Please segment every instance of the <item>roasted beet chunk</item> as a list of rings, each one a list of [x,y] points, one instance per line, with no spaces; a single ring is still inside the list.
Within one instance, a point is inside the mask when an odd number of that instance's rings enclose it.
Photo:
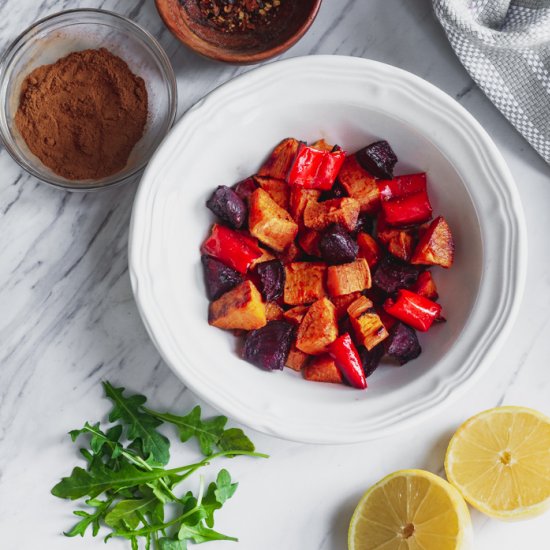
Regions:
[[[261,368],[268,370],[281,370],[283,369],[288,356],[295,331],[295,327],[291,324],[285,321],[278,320],[270,322],[262,328],[249,332],[245,339],[243,351],[243,358],[249,362]]]
[[[224,294],[242,282],[243,278],[238,272],[212,257],[204,254],[201,258],[204,270],[206,289],[209,300],[216,300]]]
[[[247,203],[250,196],[258,187],[258,185],[255,180],[251,177],[250,177],[235,184],[232,188],[239,197],[246,203]]]
[[[394,358],[402,365],[418,357],[422,351],[415,331],[410,327],[402,323],[398,323],[390,330],[390,334],[385,342],[386,346],[386,353],[390,356]]]
[[[323,259],[330,264],[342,264],[352,262],[356,258],[358,251],[358,245],[348,232],[340,225],[335,224],[327,228],[323,233],[319,241],[319,250]]]
[[[364,232],[372,235],[374,227],[374,221],[371,215],[362,212],[359,216],[355,229],[356,233]]]
[[[357,160],[361,166],[375,177],[381,179],[392,179],[394,167],[398,159],[388,142],[384,140],[370,144],[356,153]]]
[[[238,229],[242,227],[246,220],[247,210],[246,206],[244,202],[235,191],[226,186],[218,186],[206,204],[209,209],[221,219],[225,221],[234,228]]]
[[[365,347],[361,346],[359,349],[359,354],[361,358],[362,363],[364,372],[366,377],[368,377],[376,370],[379,365],[381,360],[385,353],[384,343],[381,343],[376,346],[369,352]]]
[[[337,180],[330,190],[322,192],[319,198],[319,202],[321,202],[332,199],[336,198],[340,198],[348,196],[347,192],[341,184]]]
[[[419,273],[419,269],[404,262],[398,260],[390,256],[386,256],[379,263],[374,273],[373,280],[375,285],[382,290],[391,294],[402,288],[407,288],[416,282]]]
[[[260,288],[262,295],[266,302],[274,301],[275,300],[282,296],[285,283],[285,270],[283,264],[278,260],[270,260],[272,261],[263,262],[257,265],[256,269],[260,282]]]

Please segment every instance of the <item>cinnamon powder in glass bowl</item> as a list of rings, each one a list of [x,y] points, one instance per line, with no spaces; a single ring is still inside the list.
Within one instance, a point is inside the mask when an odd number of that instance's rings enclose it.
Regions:
[[[96,190],[135,180],[144,168],[172,125],[176,115],[177,103],[176,79],[168,58],[157,40],[147,31],[123,16],[103,10],[91,9],[76,9],[55,14],[35,23],[14,40],[0,60],[0,136],[9,154],[30,174],[56,187],[73,190]],[[22,93],[31,92],[27,85],[36,86],[38,82],[25,84],[26,79],[37,69],[54,65],[60,60],[72,67],[71,55],[77,52],[77,57],[90,55],[87,50],[97,51],[104,47],[112,56],[120,59],[134,76],[126,75],[133,82],[133,93],[142,94],[147,106],[146,112],[132,104],[129,91],[132,86],[121,86],[119,91],[126,89],[120,102],[124,107],[112,110],[112,103],[108,100],[100,110],[95,102],[98,98],[93,90],[88,93],[83,86],[79,99],[67,96],[63,108],[77,112],[79,117],[86,118],[98,109],[104,124],[101,161],[98,166],[94,161],[86,165],[85,154],[92,160],[95,156],[93,138],[102,133],[88,127],[89,121],[71,122],[49,112],[41,112],[52,124],[51,132],[41,135],[44,141],[75,140],[81,165],[69,155],[48,159],[38,143],[40,136],[36,136],[35,145],[16,120]],[[108,97],[117,87],[102,83],[103,93]],[[55,133],[54,124],[65,124],[68,136],[63,132]],[[135,125],[129,125],[130,112],[138,117]],[[119,140],[126,140],[126,144],[112,142],[115,136],[109,133],[117,133]],[[119,146],[119,153],[113,156],[109,145]],[[76,79],[87,75],[86,71],[75,70]],[[122,116],[117,125],[111,123],[110,118]],[[96,54],[91,54],[96,63],[100,61]],[[141,92],[140,81],[146,90]],[[60,85],[65,86],[62,79],[58,79]],[[124,132],[117,126],[125,126]]]
[[[70,180],[99,179],[113,175],[124,168],[133,148],[142,137],[147,120],[148,107],[147,92],[144,80],[134,74],[123,60],[106,49],[102,48],[74,52],[49,65],[38,66],[25,79],[22,85],[19,107],[15,115],[15,124],[30,150],[55,173]]]

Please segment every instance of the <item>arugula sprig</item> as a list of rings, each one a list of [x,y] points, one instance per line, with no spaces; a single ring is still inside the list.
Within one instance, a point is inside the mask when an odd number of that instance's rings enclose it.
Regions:
[[[83,428],[69,432],[73,442],[85,436],[89,447],[79,449],[86,461],[86,468],[77,466],[52,489],[53,496],[74,500],[84,498],[88,509],[73,512],[81,520],[64,535],[72,537],[90,532],[95,537],[103,526],[109,530],[105,538],[122,537],[130,542],[132,550],[140,549],[140,541],[146,550],[187,550],[187,542],[198,544],[213,540],[238,540],[214,530],[214,515],[236,491],[238,484],[233,481],[228,471],[222,468],[205,490],[204,477],[199,477],[197,495],[189,490],[177,497],[177,486],[196,472],[218,458],[242,456],[268,457],[255,451],[254,445],[241,429],[226,428],[227,418],[223,416],[203,420],[198,406],[183,416],[158,412],[146,407],[146,397],[138,394],[125,396],[125,390],[104,382],[105,395],[113,403],[108,418],[111,425],[104,429],[99,422],[92,424],[86,422]],[[175,425],[182,443],[195,437],[204,458],[194,463],[173,468],[166,468],[170,457],[170,440],[157,430],[164,422]]]

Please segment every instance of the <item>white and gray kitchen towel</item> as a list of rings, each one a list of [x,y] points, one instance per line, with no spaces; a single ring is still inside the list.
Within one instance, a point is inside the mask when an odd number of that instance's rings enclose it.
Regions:
[[[497,107],[548,163],[550,163],[550,0],[434,0],[435,12],[443,26],[456,53],[476,83]]]

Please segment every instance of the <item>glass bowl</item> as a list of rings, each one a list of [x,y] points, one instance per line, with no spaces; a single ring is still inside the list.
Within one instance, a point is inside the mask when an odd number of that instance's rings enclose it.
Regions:
[[[175,76],[167,55],[154,37],[135,23],[122,16],[108,11],[93,9],[77,9],[54,14],[35,23],[15,39],[6,51],[0,61],[0,135],[8,152],[30,174],[56,187],[74,190],[90,190],[106,188],[132,179],[143,169],[174,122],[177,106],[177,92]],[[126,62],[134,73],[144,79],[148,94],[148,118],[143,137],[135,146],[124,169],[110,176],[93,180],[70,180],[56,174],[42,163],[28,148],[13,121],[18,107],[21,85],[26,76],[39,65],[50,64],[72,52],[105,47]]]

